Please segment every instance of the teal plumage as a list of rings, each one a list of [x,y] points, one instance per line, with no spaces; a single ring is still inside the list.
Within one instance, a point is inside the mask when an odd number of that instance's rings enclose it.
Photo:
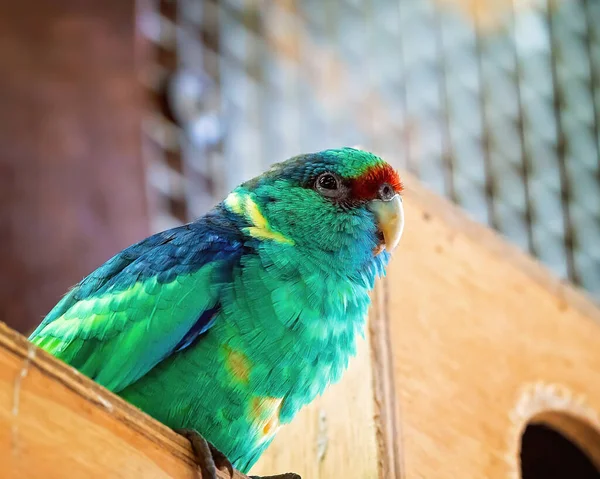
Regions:
[[[389,252],[381,250],[382,230],[387,244],[389,231],[382,227],[379,212],[384,202],[396,205],[402,187],[396,173],[383,160],[367,152],[346,148],[296,157],[279,164],[261,176],[238,187],[209,214],[189,224],[150,237],[120,252],[73,288],[46,317],[29,339],[172,428],[194,428],[225,453],[238,470],[247,471],[269,444],[280,425],[290,422],[298,411],[340,378],[355,350],[356,337],[363,334],[370,291],[389,260]]]

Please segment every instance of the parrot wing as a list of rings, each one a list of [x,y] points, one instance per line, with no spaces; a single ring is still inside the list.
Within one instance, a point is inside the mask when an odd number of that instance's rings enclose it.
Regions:
[[[120,252],[74,287],[53,309],[29,338],[32,342],[71,365],[112,391],[118,392],[141,377],[167,356],[188,346],[211,326],[219,307],[220,290],[230,279],[232,269],[243,253],[243,241],[239,230],[215,214],[190,224],[154,235]]]

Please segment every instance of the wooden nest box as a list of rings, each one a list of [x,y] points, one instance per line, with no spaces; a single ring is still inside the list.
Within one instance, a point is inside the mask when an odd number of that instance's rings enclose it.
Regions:
[[[421,188],[415,179],[408,178],[405,199],[407,229],[386,277],[375,290],[368,336],[342,382],[333,387],[283,430],[252,473],[265,474],[295,471],[305,479],[344,478],[425,479],[521,478],[520,453],[523,433],[529,424],[545,423],[579,447],[600,470],[600,311],[579,292],[552,277],[544,268],[500,239],[495,233],[470,221],[452,205]],[[187,442],[116,397],[27,343],[25,339],[4,327],[0,331],[0,476],[15,478],[197,478]]]

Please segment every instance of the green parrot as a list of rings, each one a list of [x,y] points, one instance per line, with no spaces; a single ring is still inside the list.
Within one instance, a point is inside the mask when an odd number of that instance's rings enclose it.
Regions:
[[[364,334],[366,315],[376,276],[382,275],[403,231],[402,182],[391,166],[374,154],[350,147],[297,156],[272,166],[266,173],[240,185],[209,213],[191,223],[152,235],[115,255],[68,292],[31,335],[29,340],[191,440],[203,474],[215,478],[217,468],[249,470],[273,439],[280,426],[290,422],[298,411],[340,378],[356,348],[357,336]]]

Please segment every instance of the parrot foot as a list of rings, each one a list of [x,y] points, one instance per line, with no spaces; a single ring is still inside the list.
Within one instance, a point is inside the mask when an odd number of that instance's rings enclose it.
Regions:
[[[234,469],[232,465],[225,455],[196,431],[192,429],[175,429],[175,432],[181,435],[190,441],[196,462],[200,470],[203,479],[218,479],[217,475],[217,471],[227,473],[231,479],[234,477]]]
[[[249,475],[250,479],[301,479],[301,476],[297,474],[293,473],[286,473],[282,474],[267,476],[250,476]]]

